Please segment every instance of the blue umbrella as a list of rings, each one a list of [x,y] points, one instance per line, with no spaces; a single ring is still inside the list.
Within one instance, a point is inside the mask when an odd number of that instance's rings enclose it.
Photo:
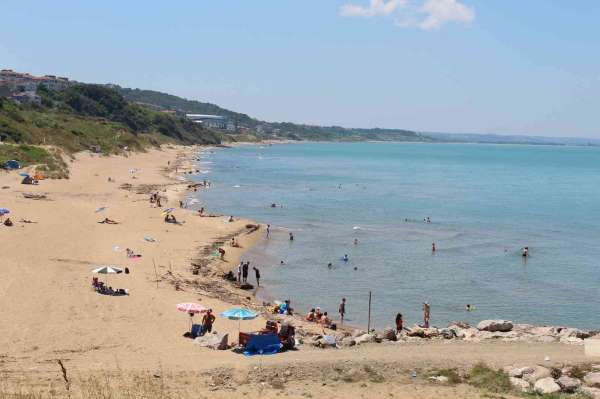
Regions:
[[[4,215],[5,214],[9,214],[10,212],[11,211],[5,208],[0,208],[0,216]]]
[[[29,174],[27,173],[22,172],[18,174],[21,176],[24,177],[29,177]]]
[[[247,309],[241,308],[231,308],[221,313],[220,315],[227,318],[231,320],[239,320],[238,327],[238,334],[241,329],[240,322],[241,324],[241,320],[250,320],[255,318],[259,315],[254,312]]]

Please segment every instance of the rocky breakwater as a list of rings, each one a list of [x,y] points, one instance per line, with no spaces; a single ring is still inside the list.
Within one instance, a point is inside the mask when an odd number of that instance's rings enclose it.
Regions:
[[[340,348],[372,343],[391,342],[414,342],[426,340],[459,340],[477,342],[489,340],[538,342],[558,342],[566,344],[583,345],[584,340],[600,333],[599,331],[586,331],[574,328],[551,326],[537,326],[526,324],[516,324],[507,320],[484,320],[474,326],[461,322],[455,322],[443,328],[434,327],[426,328],[416,325],[398,332],[394,329],[388,328],[381,331],[373,331],[369,332],[358,330],[333,333],[329,335],[322,335],[300,334],[299,343],[324,348]]]
[[[559,368],[549,368],[538,365],[525,366],[521,365],[514,365],[503,368],[509,377],[511,383],[518,391],[541,394],[571,393],[582,393],[594,399],[600,399],[600,365],[567,367]]]

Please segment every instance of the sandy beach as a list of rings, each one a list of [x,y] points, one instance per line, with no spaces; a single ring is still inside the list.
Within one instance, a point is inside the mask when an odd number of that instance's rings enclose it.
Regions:
[[[480,361],[498,367],[516,363],[559,365],[589,362],[580,346],[557,343],[493,342],[445,342],[368,345],[338,350],[324,350],[303,346],[300,350],[267,357],[248,358],[230,351],[216,351],[199,347],[181,335],[189,329],[189,316],[174,309],[178,302],[197,302],[219,313],[234,305],[254,306],[251,294],[218,283],[218,273],[236,267],[243,250],[255,243],[263,229],[248,235],[246,225],[254,222],[236,218],[231,224],[226,222],[227,217],[200,217],[190,211],[179,209],[179,202],[186,194],[188,183],[176,180],[177,172],[191,170],[194,147],[164,147],[126,157],[105,157],[84,153],[78,154],[70,165],[71,171],[69,180],[42,180],[39,185],[20,185],[21,177],[15,172],[0,174],[0,207],[10,208],[13,227],[0,226],[2,257],[0,270],[0,371],[6,385],[25,383],[44,392],[54,389],[58,395],[66,394],[58,361],[62,361],[73,381],[82,381],[90,375],[117,375],[123,380],[145,375],[151,387],[158,378],[179,396],[246,397],[391,397],[480,397],[477,390],[468,386],[433,386],[422,380],[413,381],[409,377],[411,370],[438,367],[468,367]],[[96,293],[91,287],[92,269],[105,265],[128,267],[132,273],[99,277],[113,287],[129,289],[129,296],[107,296]],[[238,322],[217,317],[215,329],[237,340]],[[366,372],[355,378],[336,377],[336,367],[361,369],[368,366],[377,370],[376,375]],[[226,251],[225,261],[212,256],[210,266],[200,254],[211,254],[222,240]],[[182,225],[164,224],[162,210],[167,207],[177,208],[174,213]],[[243,330],[252,331],[264,327],[265,317],[242,322]],[[163,198],[163,208],[157,208],[148,203],[149,194],[157,190]],[[127,259],[125,247],[143,256],[138,260]],[[47,198],[38,200],[24,198],[23,193],[44,194]],[[241,248],[231,248],[227,242],[236,235]],[[97,223],[106,217],[118,221],[115,225]],[[200,265],[199,275],[192,274],[193,264]],[[152,237],[156,242],[148,242],[143,237]]]

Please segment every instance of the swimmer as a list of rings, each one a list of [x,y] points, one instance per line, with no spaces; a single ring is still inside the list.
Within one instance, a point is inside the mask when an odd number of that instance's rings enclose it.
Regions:
[[[294,240],[294,236],[292,232],[290,232],[289,235],[289,240],[292,241]]]
[[[435,252],[436,250],[436,248],[435,243],[432,243],[432,252]]]
[[[281,264],[282,266],[286,264],[285,263],[282,259],[280,262],[280,266]]]
[[[467,303],[465,310],[469,312],[475,309],[474,308],[472,305],[468,304]]]
[[[346,253],[342,259],[344,262],[348,262],[349,260],[349,258],[347,254]]]
[[[355,270],[355,271],[359,269],[355,266],[353,270]]]
[[[354,245],[358,245],[358,240],[356,237],[354,240]]]
[[[328,263],[327,267],[330,269],[332,268],[332,263],[330,263],[332,262]]]
[[[522,257],[526,258],[527,256],[528,258],[528,251],[529,251],[528,247],[524,247],[522,250]]]

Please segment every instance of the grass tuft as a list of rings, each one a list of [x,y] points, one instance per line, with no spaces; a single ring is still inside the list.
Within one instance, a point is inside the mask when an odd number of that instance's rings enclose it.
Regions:
[[[471,385],[481,389],[484,389],[491,392],[498,393],[508,392],[513,390],[508,374],[501,370],[495,370],[482,363],[477,364],[470,370],[468,380],[467,382]]]

